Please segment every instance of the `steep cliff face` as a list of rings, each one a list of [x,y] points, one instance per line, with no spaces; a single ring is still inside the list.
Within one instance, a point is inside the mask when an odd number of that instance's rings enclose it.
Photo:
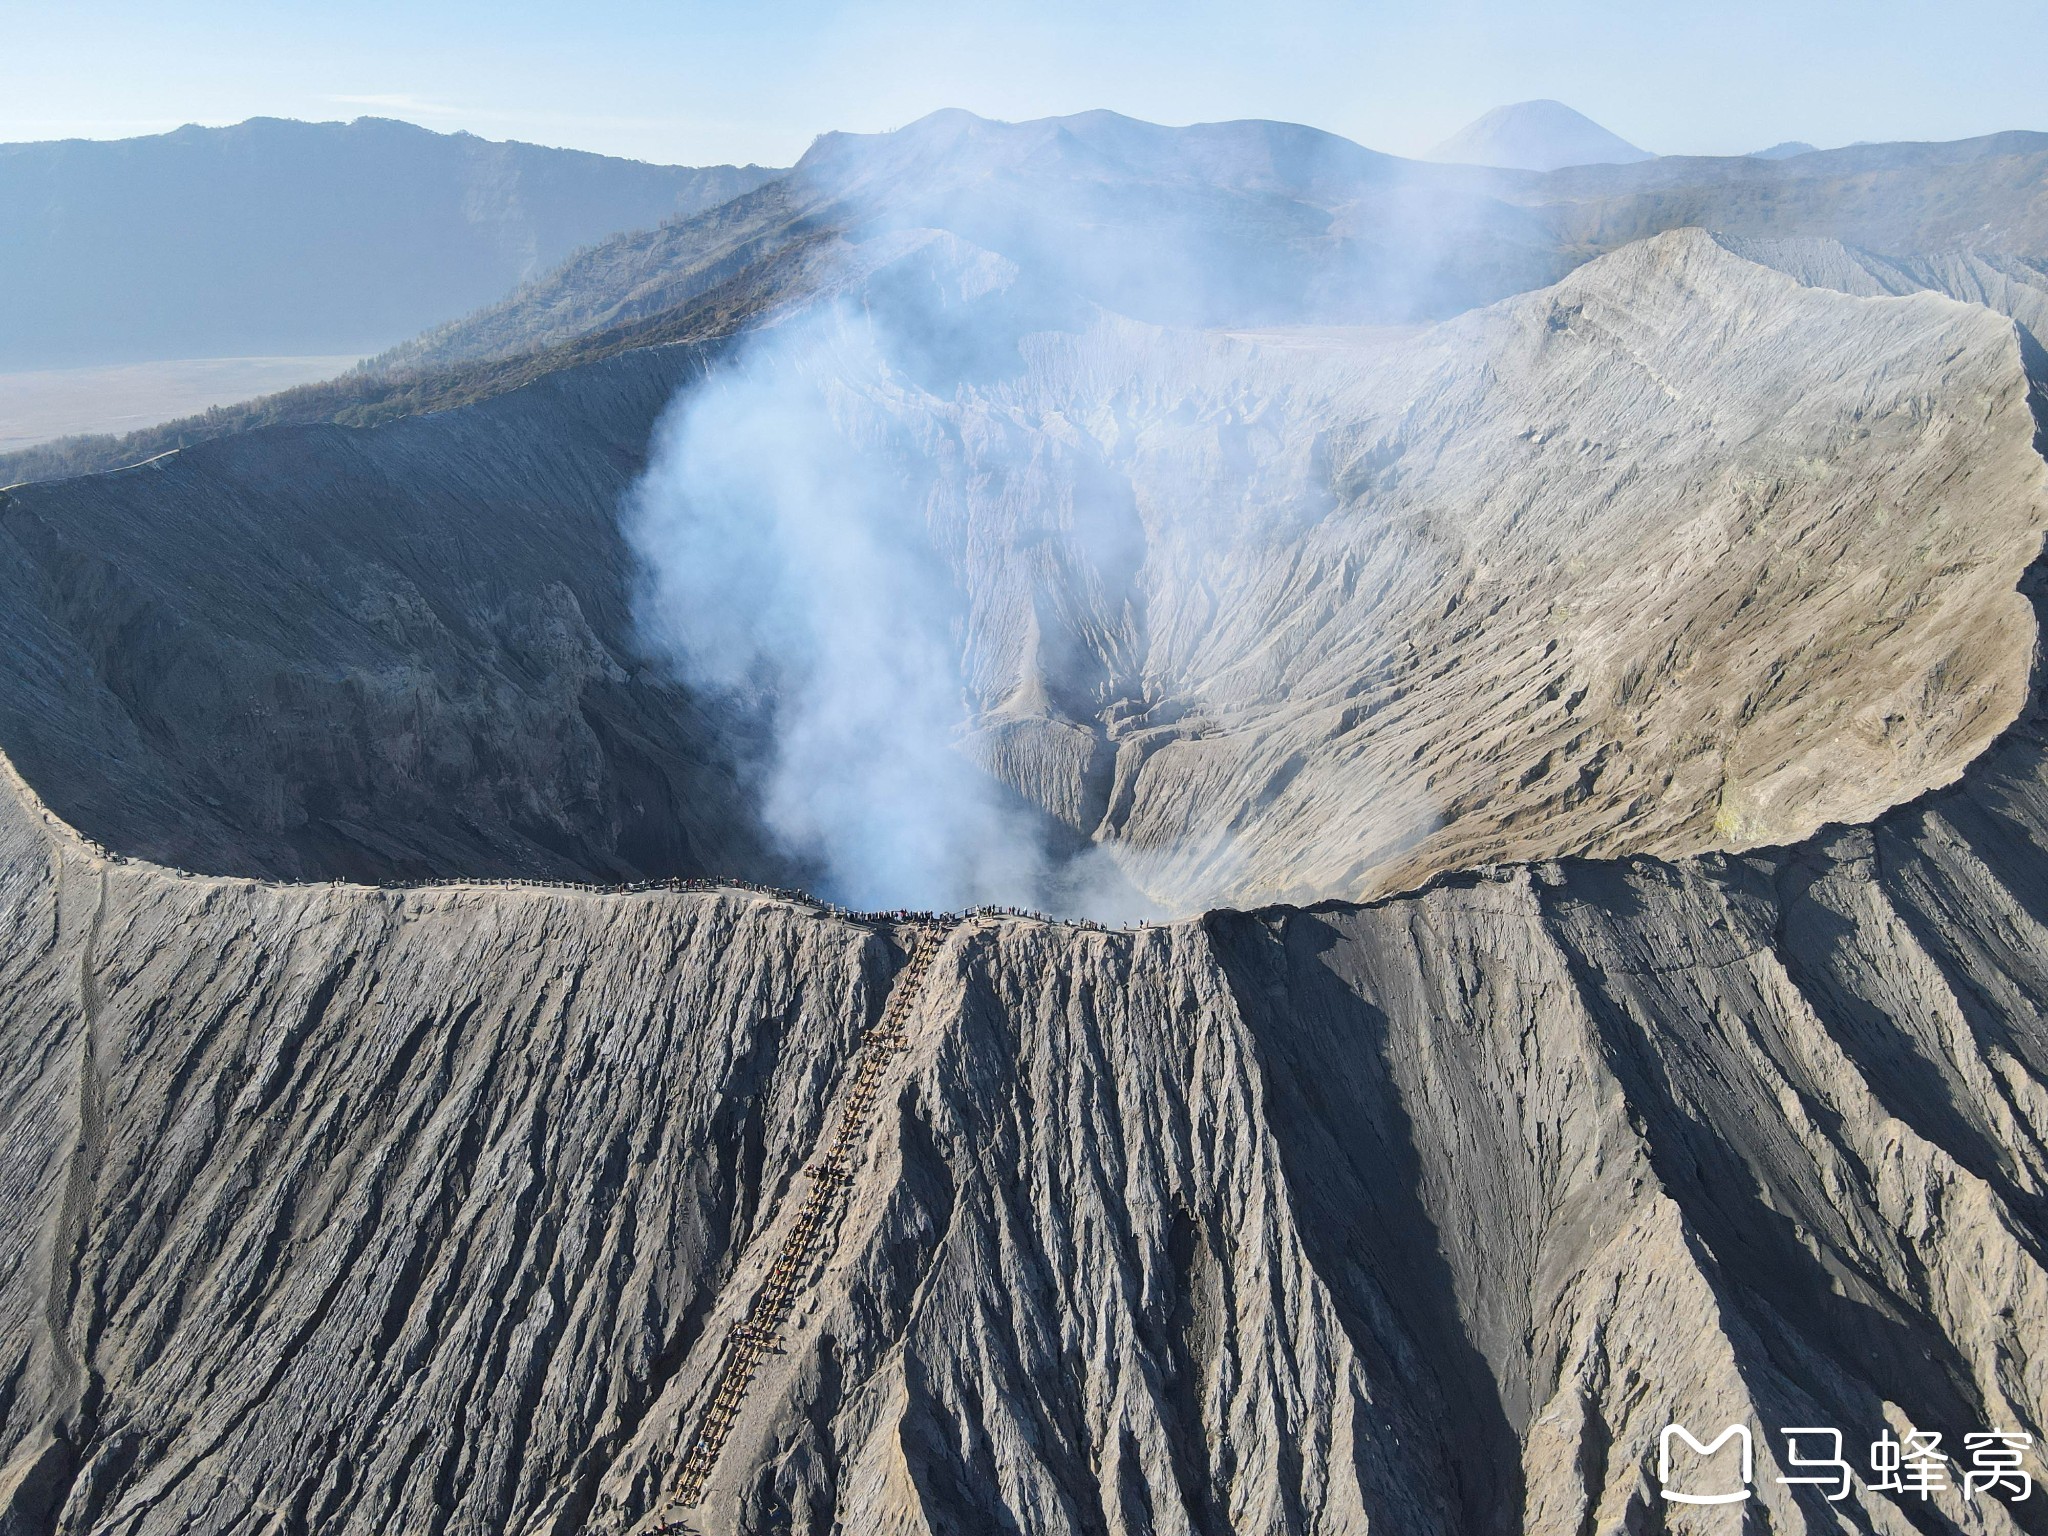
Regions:
[[[1743,856],[1497,867],[1374,905],[1274,909],[1117,933],[992,917],[958,922],[872,1039],[912,934],[742,893],[273,886],[104,860],[13,787],[0,805],[0,1111],[7,1125],[0,1218],[0,1503],[9,1532],[550,1532],[646,1528],[681,1470],[736,1332],[779,1273],[789,1289],[686,1512],[701,1529],[1088,1532],[1723,1530],[1729,1513],[1666,1510],[1650,1474],[1662,1424],[1832,1424],[1849,1432],[2048,1428],[2048,1032],[2048,723],[2037,664],[2028,707],[1959,782],[1863,825]],[[1840,1518],[1869,1531],[2043,1529],[2035,1504],[1893,1501],[1859,1487]],[[1837,1508],[1778,1484],[1783,1442],[1762,1433],[1751,1530],[1838,1530]],[[851,1122],[844,1180],[823,1158]]]

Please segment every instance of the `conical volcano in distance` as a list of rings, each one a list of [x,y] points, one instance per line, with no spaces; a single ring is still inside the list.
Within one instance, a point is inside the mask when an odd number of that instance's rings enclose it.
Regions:
[[[1552,100],[1535,100],[1494,108],[1424,156],[1432,161],[1545,172],[1576,165],[1633,163],[1656,158],[1563,103]]]

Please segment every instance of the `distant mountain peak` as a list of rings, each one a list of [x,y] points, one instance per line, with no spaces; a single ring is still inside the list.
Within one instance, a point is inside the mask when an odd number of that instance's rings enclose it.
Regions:
[[[1796,141],[1782,141],[1766,148],[1751,152],[1748,158],[1769,160],[1786,159],[1816,151],[1816,146],[1811,143]]]
[[[1656,158],[1653,154],[1630,143],[1565,104],[1552,100],[1535,100],[1494,108],[1424,156],[1430,161],[1543,171],[1588,164],[1625,164]]]

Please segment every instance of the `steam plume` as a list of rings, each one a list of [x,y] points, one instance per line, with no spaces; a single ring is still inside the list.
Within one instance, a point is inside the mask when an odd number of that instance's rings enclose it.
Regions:
[[[1231,826],[1147,824],[1144,847],[1110,842],[1116,730],[1142,726],[1174,685],[1240,715],[1261,660],[1207,679],[1196,604],[1228,575],[1270,565],[1277,540],[1320,522],[1334,502],[1317,438],[1272,430],[1239,382],[1210,375],[1213,346],[1196,328],[1317,318],[1404,318],[1455,306],[1470,277],[1444,264],[1489,217],[1472,199],[1388,169],[1395,163],[1311,131],[1249,124],[1180,133],[1102,116],[1015,128],[945,113],[897,136],[823,141],[798,174],[833,182],[847,239],[821,299],[751,333],[728,363],[673,404],[628,512],[628,531],[646,567],[642,627],[694,685],[720,693],[768,727],[759,801],[768,830],[838,898],[861,906],[1015,904],[1116,918],[1154,910],[1127,871],[1191,907],[1234,888]],[[1154,385],[1102,385],[1070,344],[1078,333],[1202,383],[1203,405],[1174,419],[1182,456],[1146,452],[1141,433],[1172,409]],[[1065,366],[1087,400],[1024,386]],[[1360,236],[1305,211],[1304,199],[1343,204]],[[1293,770],[1279,761],[1268,772],[1276,794]],[[1383,539],[1368,564],[1399,565]]]
[[[648,570],[642,622],[694,682],[766,717],[772,727],[772,759],[762,766],[762,808],[767,827],[792,854],[820,865],[827,894],[861,907],[1039,904],[1073,896],[1078,872],[1053,867],[1038,815],[957,749],[970,717],[959,661],[966,606],[953,574],[934,548],[926,514],[935,490],[919,445],[870,402],[914,388],[897,371],[902,347],[872,315],[840,303],[755,336],[735,362],[679,401],[659,430],[652,466],[636,493],[628,528]]]

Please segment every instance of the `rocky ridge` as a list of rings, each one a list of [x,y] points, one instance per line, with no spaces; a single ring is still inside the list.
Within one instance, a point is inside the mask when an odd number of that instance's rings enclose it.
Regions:
[[[345,378],[120,439],[77,440],[0,457],[0,481],[64,478],[274,422],[368,425],[499,396],[544,374],[653,344],[727,339],[823,284],[873,238],[921,228],[977,243],[1122,313],[1167,324],[1373,323],[1438,318],[1550,284],[1583,262],[1659,233],[1695,226],[1745,239],[1832,239],[1907,262],[1951,255],[2037,262],[2048,248],[2048,136],[2018,131],[1951,143],[1859,145],[1792,156],[1674,157],[1539,173],[1405,161],[1296,124],[1250,121],[1166,128],[1099,111],[1026,123],[993,123],[953,109],[884,135],[824,134],[798,167],[763,183],[741,177],[728,200],[689,217],[601,241],[499,302],[428,331]]]
[[[258,118],[228,127],[185,126],[172,132],[124,139],[0,144],[0,200],[11,212],[0,238],[0,287],[16,298],[0,316],[0,370],[163,359],[371,352],[507,293],[594,241],[716,207],[782,173],[751,166],[677,167],[431,130],[392,120],[314,123]]]
[[[1720,236],[1721,244],[1746,258],[1783,271],[1812,286],[1867,296],[1938,292],[1961,301],[1978,304],[2016,320],[2036,343],[2048,329],[2048,262],[1998,251],[1954,250],[1925,255],[1888,257],[1828,239],[1761,239]]]
[[[945,110],[888,135],[825,134],[790,174],[693,219],[607,241],[503,300],[393,351],[387,366],[456,366],[604,333],[627,345],[737,290],[781,291],[825,247],[857,246],[881,232],[934,228],[996,251],[1126,315],[1166,324],[1384,323],[1439,318],[1552,283],[1583,262],[1660,233],[1698,227],[1750,240],[1831,239],[1896,258],[1976,251],[2036,260],[2048,251],[2048,134],[2015,132],[1950,143],[1861,145],[1781,159],[1676,156],[1537,172],[1405,161],[1299,125],[1252,121],[1168,129],[1102,111],[1012,125]]]

